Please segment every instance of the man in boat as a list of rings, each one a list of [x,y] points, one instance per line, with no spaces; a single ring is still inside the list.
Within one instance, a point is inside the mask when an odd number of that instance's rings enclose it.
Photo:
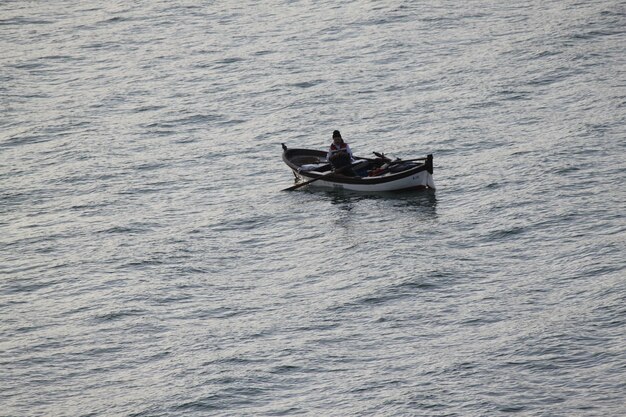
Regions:
[[[341,174],[348,176],[355,176],[355,174],[351,167],[351,165],[354,160],[352,152],[348,144],[344,142],[339,131],[335,129],[332,136],[333,141],[327,154],[327,159],[335,170],[341,169]]]

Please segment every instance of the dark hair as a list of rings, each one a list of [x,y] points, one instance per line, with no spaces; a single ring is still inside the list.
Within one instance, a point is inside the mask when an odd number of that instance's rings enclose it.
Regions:
[[[332,137],[334,138],[337,137],[341,138],[341,134],[340,134],[339,130],[334,130],[333,133]]]

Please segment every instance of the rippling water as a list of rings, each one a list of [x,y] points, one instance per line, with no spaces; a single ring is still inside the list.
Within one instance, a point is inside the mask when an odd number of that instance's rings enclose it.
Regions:
[[[341,2],[270,1],[264,2],[200,1],[80,2],[1,2],[0,6],[0,416],[338,415],[484,416],[489,415],[562,416],[623,415],[625,409],[626,251],[626,140],[626,7],[622,1],[438,2],[363,1]],[[292,147],[326,149],[333,129],[340,129],[357,155],[369,156],[371,150],[408,158],[434,153],[436,191],[394,195],[315,191],[279,192],[294,180],[280,158],[282,141]]]

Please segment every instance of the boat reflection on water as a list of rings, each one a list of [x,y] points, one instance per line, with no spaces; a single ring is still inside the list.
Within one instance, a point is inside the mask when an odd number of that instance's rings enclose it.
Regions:
[[[314,191],[306,190],[308,192],[326,196],[333,205],[339,205],[342,210],[350,211],[360,202],[382,204],[389,208],[394,208],[419,210],[420,214],[430,214],[436,217],[437,198],[434,190],[426,190],[406,192],[399,193],[395,192],[369,192],[366,194],[347,190],[337,189],[335,190],[318,190]]]
[[[417,236],[423,233],[429,233],[438,217],[437,210],[437,198],[435,192],[431,190],[397,193],[383,192],[366,194],[352,191],[340,190],[334,190],[316,191],[304,190],[305,193],[315,193],[318,200],[330,202],[330,207],[322,222],[331,224],[334,237],[343,249],[367,246],[366,241],[374,240],[380,242],[386,242],[390,240],[402,239],[408,236]]]

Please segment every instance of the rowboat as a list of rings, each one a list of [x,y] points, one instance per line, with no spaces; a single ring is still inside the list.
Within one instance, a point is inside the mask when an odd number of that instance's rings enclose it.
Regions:
[[[319,150],[288,148],[282,143],[283,149],[282,159],[293,172],[295,179],[295,185],[285,190],[291,190],[307,185],[327,188],[366,192],[405,191],[429,189],[435,190],[433,176],[433,155],[428,155],[424,158],[419,158],[403,160],[399,158],[392,160],[381,154],[374,152],[377,158],[353,157],[356,161],[352,162],[350,175],[346,175],[344,168],[334,169],[326,159],[327,153]]]

